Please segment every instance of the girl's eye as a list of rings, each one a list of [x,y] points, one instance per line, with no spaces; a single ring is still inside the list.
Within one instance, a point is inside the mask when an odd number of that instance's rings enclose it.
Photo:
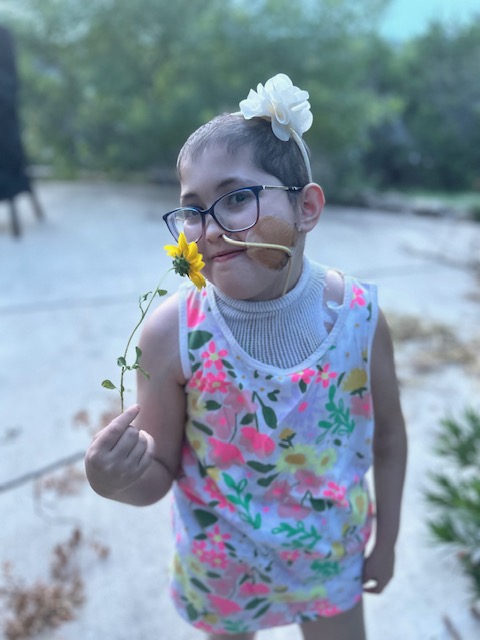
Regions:
[[[233,193],[225,197],[226,202],[227,206],[234,207],[243,206],[249,204],[255,197],[253,193],[246,190],[234,193]]]

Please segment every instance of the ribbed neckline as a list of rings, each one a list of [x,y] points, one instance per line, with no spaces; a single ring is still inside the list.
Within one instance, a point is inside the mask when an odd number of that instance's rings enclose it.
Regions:
[[[261,301],[249,301],[236,299],[228,296],[214,285],[211,285],[216,298],[222,301],[224,305],[241,314],[262,314],[283,311],[289,307],[295,305],[301,297],[305,290],[308,284],[311,271],[311,266],[308,259],[304,257],[302,272],[299,279],[293,288],[286,294],[276,299]]]

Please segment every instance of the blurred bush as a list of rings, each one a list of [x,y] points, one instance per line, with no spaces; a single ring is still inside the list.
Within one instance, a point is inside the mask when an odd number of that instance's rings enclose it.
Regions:
[[[251,88],[278,72],[286,72],[298,86],[309,89],[315,122],[305,138],[314,153],[316,178],[335,191],[361,189],[365,183],[383,186],[428,184],[432,188],[469,188],[480,185],[480,82],[478,73],[480,53],[480,21],[459,29],[434,26],[426,36],[401,46],[387,42],[375,33],[389,0],[300,0],[294,3],[287,0],[125,0],[15,0],[15,10],[0,16],[16,33],[23,87],[23,118],[26,144],[34,164],[45,164],[64,175],[86,170],[123,174],[173,166],[180,146],[191,131],[218,112],[235,110]]]
[[[427,500],[434,508],[434,516],[429,522],[430,531],[438,542],[448,545],[457,552],[462,566],[471,583],[474,600],[480,600],[480,414],[472,409],[467,409],[460,420],[453,418],[447,418],[442,421],[442,429],[437,441],[436,452],[441,459],[442,472],[431,474],[431,488],[426,493]]]

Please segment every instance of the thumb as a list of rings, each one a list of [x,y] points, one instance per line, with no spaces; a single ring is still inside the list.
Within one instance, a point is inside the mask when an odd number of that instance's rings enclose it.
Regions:
[[[151,434],[144,430],[139,430],[139,436],[146,441],[147,446],[147,450],[146,453],[152,457],[154,457],[156,446],[155,440]]]

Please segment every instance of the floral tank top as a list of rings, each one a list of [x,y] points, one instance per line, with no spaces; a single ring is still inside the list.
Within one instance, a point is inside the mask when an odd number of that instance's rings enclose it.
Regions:
[[[253,359],[237,344],[218,311],[212,286],[200,291],[185,285],[180,290],[180,347],[186,380],[187,418],[181,473],[173,488],[173,521],[176,549],[172,570],[171,594],[178,611],[191,624],[210,633],[235,634],[336,615],[354,606],[361,599],[363,552],[370,533],[372,508],[364,475],[372,463],[373,416],[369,363],[378,310],[375,287],[345,277],[345,296],[332,329],[322,344],[308,359],[292,369],[279,369]]]

